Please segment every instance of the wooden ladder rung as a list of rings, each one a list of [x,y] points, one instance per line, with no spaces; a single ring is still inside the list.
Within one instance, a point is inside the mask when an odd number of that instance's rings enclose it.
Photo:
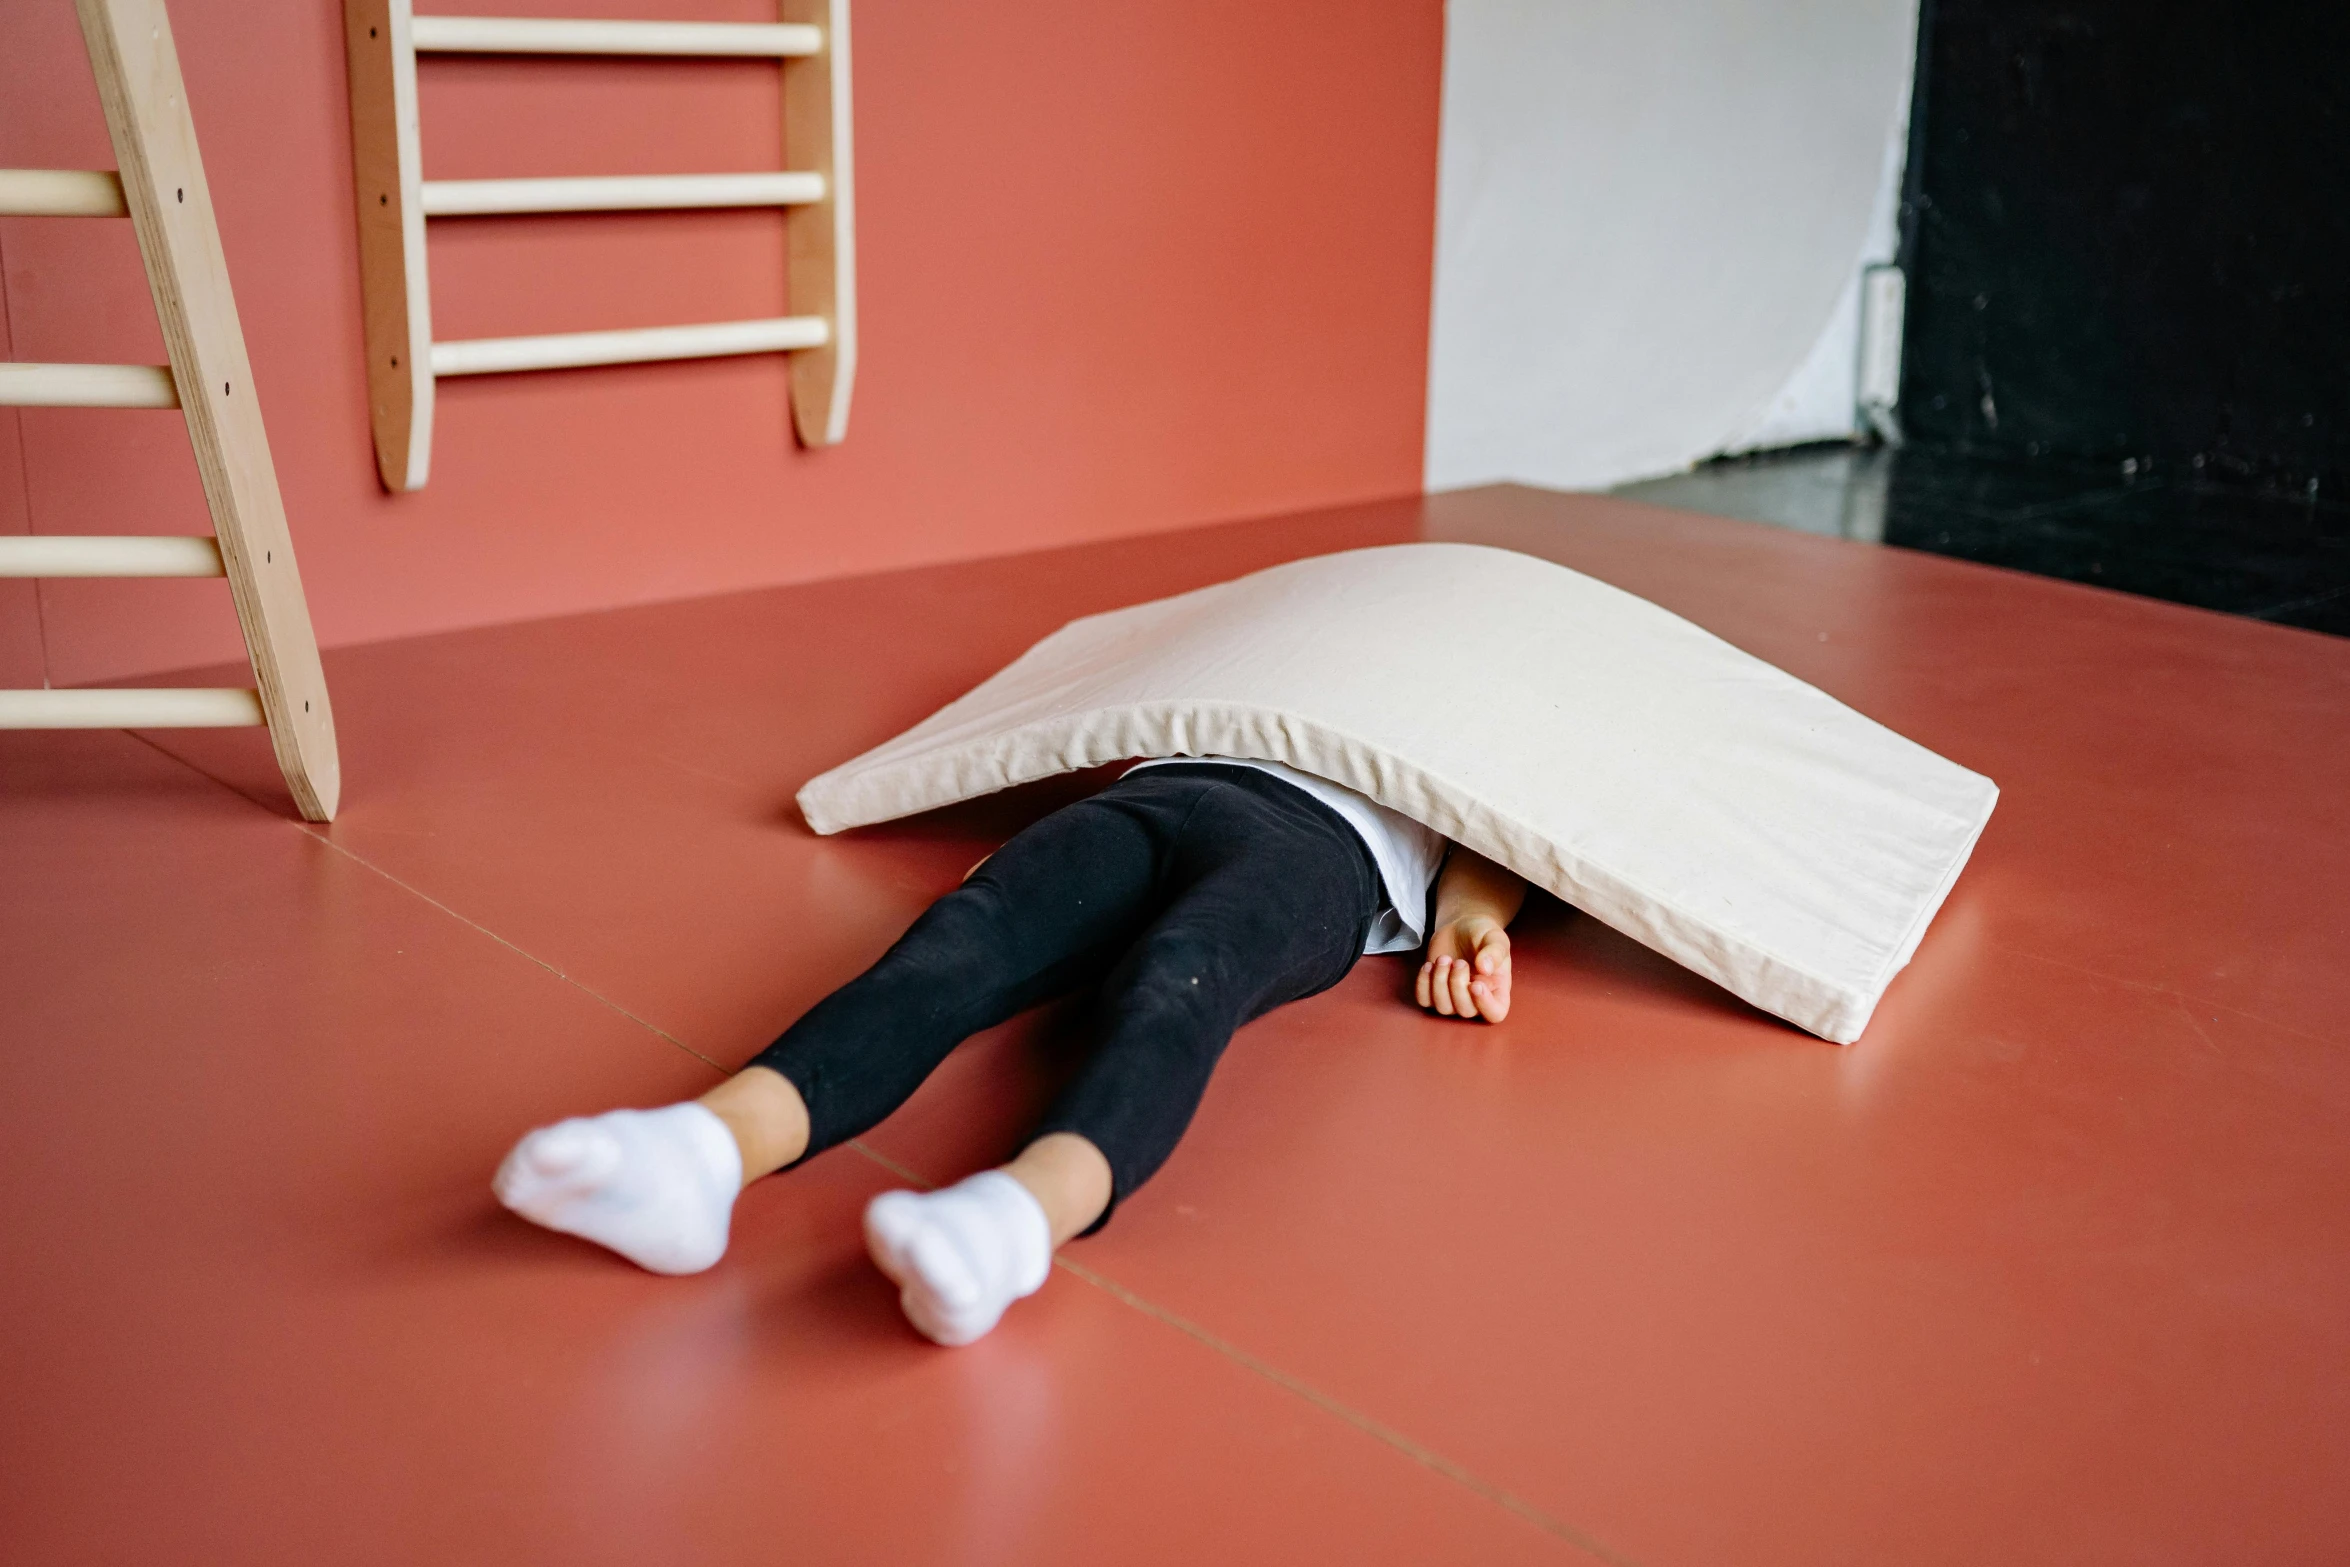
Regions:
[[[824,346],[831,332],[823,317],[797,316],[655,328],[436,342],[430,346],[430,369],[435,376],[459,376],[787,351]]]
[[[0,578],[217,578],[227,574],[216,539],[208,536],[108,536],[0,535]]]
[[[763,172],[739,174],[495,179],[421,182],[422,207],[428,217],[504,214],[808,205],[824,199],[825,183],[822,174],[803,172]]]
[[[67,689],[0,689],[0,729],[130,729],[261,726],[266,715],[256,690],[236,688],[71,688]]]
[[[413,47],[420,52],[450,52],[781,58],[814,56],[822,50],[822,29],[808,25],[504,18],[477,16],[418,15],[411,20]]]
[[[180,403],[173,374],[168,366],[0,362],[0,406],[43,407],[178,408]]]
[[[0,169],[0,216],[99,217],[127,217],[128,209],[118,173],[108,170]]]

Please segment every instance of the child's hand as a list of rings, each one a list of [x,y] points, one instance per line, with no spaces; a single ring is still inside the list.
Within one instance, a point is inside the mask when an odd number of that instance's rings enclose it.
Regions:
[[[1500,1022],[1509,1012],[1512,974],[1509,938],[1500,920],[1477,914],[1442,924],[1431,934],[1416,984],[1416,1003],[1439,1014]]]

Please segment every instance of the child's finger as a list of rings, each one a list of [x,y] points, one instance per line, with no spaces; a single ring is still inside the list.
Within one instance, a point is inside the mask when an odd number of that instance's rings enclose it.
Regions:
[[[1465,1018],[1473,1018],[1477,1015],[1471,995],[1471,984],[1475,976],[1473,966],[1465,960],[1454,965],[1451,977],[1455,1015]]]
[[[1416,978],[1415,991],[1416,1004],[1424,1010],[1432,1007],[1432,987],[1431,982],[1434,965],[1434,959],[1423,961]]]
[[[1497,928],[1487,932],[1480,937],[1476,950],[1476,967],[1481,974],[1492,975],[1508,964],[1510,944],[1505,931]]]

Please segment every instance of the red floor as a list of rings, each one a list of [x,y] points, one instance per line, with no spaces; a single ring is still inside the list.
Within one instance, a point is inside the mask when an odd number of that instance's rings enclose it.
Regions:
[[[2335,1562],[2350,1532],[2350,643],[1958,563],[1596,499],[1502,489],[1043,555],[382,645],[329,656],[349,778],[344,816],[323,833],[294,822],[257,734],[0,734],[0,1180],[0,1554],[14,1567],[69,1562],[1601,1562],[1666,1564]],[[1067,618],[1320,550],[1424,535],[1511,543],[1646,593],[2000,782],[2004,800],[1968,872],[1862,1043],[1841,1050],[1794,1033],[1555,904],[1524,922],[1517,1014],[1492,1031],[1416,1015],[1392,958],[1241,1036],[1190,1139],[1158,1180],[982,1346],[946,1353],[915,1339],[857,1248],[856,1207],[903,1169],[945,1181],[1007,1150],[1073,1043],[1055,1017],[983,1038],[872,1138],[745,1196],[730,1258],[700,1279],[660,1280],[495,1211],[486,1176],[518,1131],[562,1114],[695,1092],[858,965],[1051,790],[830,842],[810,838],[789,803],[804,778],[910,723]]]

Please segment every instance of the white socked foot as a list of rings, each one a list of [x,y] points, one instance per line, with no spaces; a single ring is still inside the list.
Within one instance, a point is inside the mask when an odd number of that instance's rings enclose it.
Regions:
[[[901,1287],[901,1306],[913,1327],[939,1344],[953,1346],[969,1344],[989,1332],[1011,1302],[1039,1290],[1049,1272],[1052,1250],[1049,1221],[1037,1199],[1015,1177],[995,1169],[931,1194],[895,1190],[875,1197],[866,1208],[865,1231],[870,1254],[878,1267]]]
[[[675,1275],[704,1271],[719,1260],[726,1249],[732,1206],[741,1186],[741,1153],[729,1129],[710,1109],[690,1101],[650,1111],[621,1110],[537,1129],[523,1138],[502,1163],[492,1185],[507,1208],[547,1228],[598,1242],[652,1272]]]

